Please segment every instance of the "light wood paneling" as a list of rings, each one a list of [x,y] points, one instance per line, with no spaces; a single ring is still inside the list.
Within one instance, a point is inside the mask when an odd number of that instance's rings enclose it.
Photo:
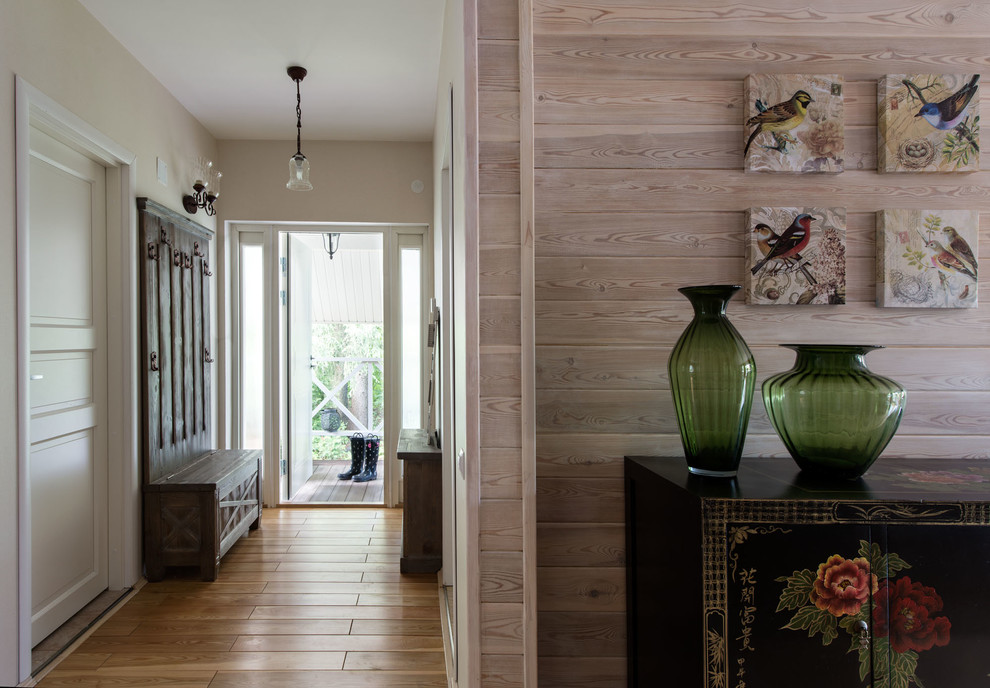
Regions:
[[[922,5],[907,5],[901,0],[872,0],[868,3],[852,0],[834,0],[811,7],[797,5],[790,0],[767,0],[743,6],[720,0],[697,0],[688,6],[625,0],[597,0],[594,4],[572,0],[536,0],[534,19],[541,33],[632,35],[665,34],[705,37],[721,33],[728,35],[837,35],[874,37],[888,33],[903,36],[984,36],[990,32],[990,10],[982,4],[960,4],[954,1],[927,2]]]
[[[481,468],[481,491],[483,499],[522,499],[520,454],[519,450],[514,448],[486,448],[482,451]]]
[[[494,654],[500,654],[521,655],[523,642],[522,621],[522,604],[481,603],[481,617],[482,637],[481,642],[483,655]]]
[[[778,346],[779,342],[876,343],[889,347],[866,358],[872,369],[899,380],[909,390],[906,416],[887,456],[990,458],[990,319],[986,305],[968,311],[875,308],[875,211],[886,208],[981,210],[980,259],[990,257],[990,158],[983,159],[980,172],[962,175],[879,175],[876,171],[876,80],[886,73],[987,72],[990,6],[935,0],[918,5],[900,0],[832,0],[801,8],[786,0],[761,0],[744,6],[721,0],[677,4],[648,0],[534,0],[534,104],[535,282],[540,680],[554,686],[614,686],[623,684],[625,617],[619,602],[624,564],[622,455],[682,455],[665,366],[671,348],[692,316],[691,307],[675,289],[692,283],[743,283],[747,209],[753,205],[846,207],[847,305],[827,307],[750,307],[741,296],[729,305],[729,316],[755,353],[759,381],[792,365],[793,353]],[[744,76],[756,73],[837,73],[844,76],[845,172],[832,176],[746,174],[742,170]],[[744,453],[791,461],[756,398]]]
[[[538,577],[539,607],[544,611],[598,612],[625,612],[625,570],[620,568],[561,568],[545,567],[540,569]]]
[[[494,603],[523,603],[523,556],[521,552],[481,552],[481,565],[484,572],[481,582],[482,601]]]

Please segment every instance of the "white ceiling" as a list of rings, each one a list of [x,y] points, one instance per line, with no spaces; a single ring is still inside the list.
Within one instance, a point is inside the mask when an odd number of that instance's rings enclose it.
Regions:
[[[301,83],[303,148],[306,140],[368,140],[423,141],[431,140],[445,0],[82,0],[81,4],[218,139],[294,140],[296,135],[295,84],[286,74],[287,67],[298,63],[310,72]]]

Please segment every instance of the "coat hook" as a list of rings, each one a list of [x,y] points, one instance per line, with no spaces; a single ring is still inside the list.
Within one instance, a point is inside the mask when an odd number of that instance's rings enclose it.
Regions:
[[[205,254],[200,250],[200,246],[199,242],[194,242],[194,255],[198,257],[205,257]]]
[[[165,244],[171,246],[172,243],[168,236],[167,232],[163,228],[160,231],[160,243]]]
[[[207,348],[205,348],[205,362],[208,363],[212,363],[215,361],[214,360],[210,354],[210,350]]]
[[[205,260],[202,262],[203,266],[203,272],[205,276],[209,277],[213,275],[212,271],[210,270],[208,261]]]
[[[158,354],[154,350],[150,355],[150,367],[151,371],[159,371]]]
[[[159,247],[160,245],[153,242],[149,242],[147,246],[148,250],[148,259],[150,260],[159,261],[160,257],[160,252]]]
[[[182,260],[181,253],[177,248],[173,252],[173,265],[182,267]]]

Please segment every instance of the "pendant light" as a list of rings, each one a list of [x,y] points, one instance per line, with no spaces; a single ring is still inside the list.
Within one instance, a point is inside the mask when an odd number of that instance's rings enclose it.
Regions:
[[[307,70],[299,66],[291,66],[286,70],[289,77],[296,83],[297,93],[297,103],[296,107],[297,121],[297,153],[290,158],[289,165],[289,179],[286,185],[286,189],[301,191],[312,190],[313,187],[309,180],[310,164],[301,151],[301,108],[300,83],[307,74]]]

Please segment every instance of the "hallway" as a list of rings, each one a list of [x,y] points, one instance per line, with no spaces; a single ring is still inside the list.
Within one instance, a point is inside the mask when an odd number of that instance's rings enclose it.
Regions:
[[[286,508],[264,510],[261,527],[238,542],[222,561],[217,582],[200,582],[193,572],[171,571],[165,581],[145,585],[71,654],[37,684],[43,688],[140,685],[179,688],[301,688],[333,686],[337,688],[429,688],[446,686],[436,575],[399,574],[402,509],[348,509]]]

